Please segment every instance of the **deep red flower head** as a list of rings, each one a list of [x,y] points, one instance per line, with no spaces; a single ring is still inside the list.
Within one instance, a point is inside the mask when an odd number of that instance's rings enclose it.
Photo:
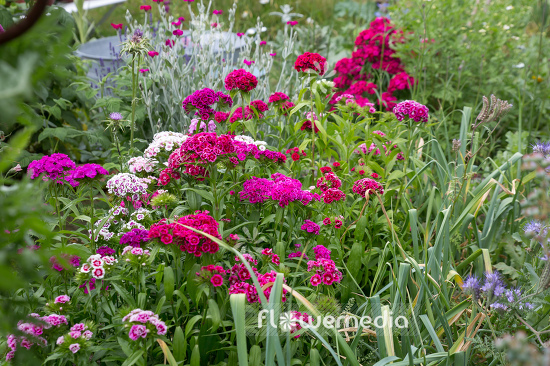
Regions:
[[[151,10],[151,6],[149,5],[142,5],[141,7],[140,5],[140,10],[148,11]]]
[[[295,63],[294,68],[299,72],[306,72],[310,70],[317,72],[321,75],[325,72],[326,68],[326,59],[317,53],[306,52],[298,57]]]
[[[122,23],[118,24],[111,23],[111,25],[115,30],[117,29],[121,29],[123,28],[123,24]]]
[[[241,91],[248,92],[256,88],[258,82],[256,77],[252,74],[243,69],[237,69],[228,74],[225,80],[225,88],[228,90],[233,90],[237,89]]]

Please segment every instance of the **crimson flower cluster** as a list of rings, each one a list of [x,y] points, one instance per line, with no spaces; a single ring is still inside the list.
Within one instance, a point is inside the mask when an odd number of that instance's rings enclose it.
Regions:
[[[256,77],[252,74],[243,69],[237,69],[228,74],[225,79],[225,86],[226,90],[239,90],[243,92],[249,92],[256,88],[258,82]]]
[[[243,189],[239,194],[241,200],[247,200],[251,203],[261,203],[270,199],[278,202],[280,207],[285,207],[295,201],[300,201],[303,205],[307,205],[313,200],[320,201],[321,197],[317,194],[301,189],[302,184],[299,180],[291,178],[280,173],[276,173],[271,176],[272,180],[254,177],[244,182]]]
[[[185,98],[183,102],[183,107],[186,113],[196,112],[194,114],[198,116],[203,120],[207,120],[215,116],[216,110],[212,107],[215,105],[217,110],[218,109],[232,108],[233,102],[231,97],[221,92],[216,92],[213,90],[205,87],[204,89],[198,90]]]
[[[222,266],[212,265],[213,264],[201,267],[201,271],[196,273],[197,276],[205,281],[209,281],[214,287],[221,287],[224,283],[224,277],[229,271],[224,270]]]
[[[305,72],[312,71],[317,72],[320,76],[325,72],[326,68],[326,59],[317,53],[306,52],[298,57],[295,63],[294,67],[296,71],[301,72]]]
[[[316,185],[322,192],[321,196],[324,202],[328,204],[332,203],[332,202],[345,199],[345,193],[339,189],[342,184],[340,179],[332,172],[328,172],[323,176],[318,179]]]
[[[269,97],[268,102],[270,104],[272,104],[279,105],[285,101],[290,99],[289,96],[284,93],[280,92],[275,92]]]
[[[364,197],[368,194],[372,194],[377,193],[381,195],[385,192],[384,191],[382,185],[373,179],[368,178],[364,178],[354,182],[353,186],[352,191]]]
[[[180,148],[172,153],[168,160],[168,165],[171,175],[177,169],[183,166],[185,174],[196,176],[202,179],[209,175],[205,167],[207,164],[216,162],[225,157],[235,166],[250,157],[260,160],[265,160],[277,163],[286,161],[286,156],[282,153],[265,150],[263,152],[258,146],[241,141],[236,141],[232,135],[221,135],[219,136],[215,133],[197,133],[190,137],[182,144]],[[162,182],[169,182],[169,177],[163,177]]]
[[[219,224],[212,216],[208,215],[209,211],[196,211],[195,214],[180,217],[176,223],[167,223],[167,219],[163,219],[157,223],[152,225],[147,236],[151,239],[159,239],[163,244],[167,245],[171,244],[179,246],[181,251],[200,257],[205,253],[216,253],[219,249],[219,245],[210,239],[183,226],[184,225],[201,231],[222,240],[218,230]]]
[[[299,158],[302,156],[307,156],[306,152],[303,150],[299,150],[298,146],[293,148],[287,149],[286,154],[290,154],[293,161],[297,161],[301,159]]]
[[[243,113],[243,106],[236,109],[229,119],[230,123],[234,123],[240,120],[249,120],[254,118],[255,114],[252,108],[245,106],[244,109],[244,116]],[[258,116],[260,119],[264,117],[261,113],[266,111],[269,109],[267,105],[262,100],[256,100],[251,102],[250,106],[254,107],[258,112]],[[224,115],[226,121],[229,114]],[[219,117],[222,118],[221,114]]]
[[[428,121],[429,111],[427,107],[415,101],[411,100],[407,100],[397,104],[393,109],[393,111],[399,121],[403,121],[406,115],[407,116],[416,122],[424,122],[424,123]]]
[[[252,282],[251,278],[251,274],[243,263],[236,263],[229,272],[229,294],[246,294],[247,301],[251,303],[261,302],[256,288]],[[276,281],[277,271],[272,271],[262,274],[260,274],[256,267],[258,262],[250,255],[245,253],[243,255],[245,259],[250,265],[259,282],[262,287],[268,283]],[[269,299],[272,287],[269,287],[264,290],[264,295],[269,302]],[[286,290],[283,288],[282,302],[286,301]],[[234,258],[238,262],[240,261],[238,257]],[[286,284],[286,279],[284,281]]]
[[[323,225],[327,226],[332,224],[333,223],[334,223],[334,227],[337,229],[341,228],[343,225],[343,221],[344,217],[340,215],[340,216],[335,217],[332,221],[331,218],[327,217],[323,219]]]
[[[311,131],[312,129],[312,121],[310,120],[305,120],[302,124],[300,128],[303,131]],[[317,128],[316,122],[313,126],[316,134],[317,133],[319,132],[318,126]]]
[[[307,262],[308,272],[314,272],[310,280],[311,285],[318,286],[322,283],[328,286],[341,281],[343,277],[342,273],[337,269],[335,263],[331,258],[331,251],[322,245],[318,245],[313,248],[315,255],[315,260],[309,261]]]
[[[397,99],[393,94],[398,91],[410,89],[415,82],[413,78],[405,72],[400,59],[392,56],[396,53],[391,47],[391,43],[401,42],[400,33],[393,26],[388,18],[380,17],[370,23],[370,27],[359,34],[355,41],[356,48],[351,58],[343,58],[335,64],[335,71],[339,74],[334,80],[336,87],[340,89],[332,98],[331,103],[336,103],[336,98],[344,94],[351,94],[359,105],[365,105],[369,102],[365,95],[374,95],[378,87],[371,70],[382,70],[392,75],[388,85],[386,91],[378,90],[381,95],[381,104],[391,111]]]

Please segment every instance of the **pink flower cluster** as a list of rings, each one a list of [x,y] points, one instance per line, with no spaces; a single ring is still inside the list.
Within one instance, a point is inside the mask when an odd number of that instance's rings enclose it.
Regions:
[[[111,256],[102,256],[99,254],[94,254],[89,257],[86,263],[84,263],[80,269],[80,272],[86,274],[91,274],[92,277],[96,279],[102,279],[105,277],[106,271],[111,269],[118,261],[118,260]]]
[[[127,163],[129,168],[129,171],[133,174],[144,172],[149,174],[155,170],[155,166],[159,163],[156,159],[152,159],[144,157],[134,157],[129,159]]]
[[[215,92],[214,90],[207,88],[195,91],[183,100],[183,107],[186,113],[196,112],[194,114],[198,116],[205,121],[214,117],[216,110],[212,107],[215,105],[217,109],[222,109],[231,108],[233,104],[233,101],[231,97],[221,92]]]
[[[286,207],[292,202],[299,201],[304,205],[308,204],[313,200],[320,201],[320,195],[300,189],[302,185],[299,180],[288,177],[280,173],[276,173],[271,176],[272,180],[254,177],[244,182],[243,189],[239,194],[241,200],[248,200],[251,204],[261,203],[269,199],[277,201],[280,207]]]
[[[352,191],[364,197],[368,194],[373,194],[377,193],[381,195],[385,192],[384,191],[382,185],[373,179],[368,178],[364,178],[354,182],[353,186]]]
[[[18,345],[27,349],[31,348],[35,341],[41,346],[47,346],[47,341],[43,336],[44,330],[68,324],[66,317],[62,315],[53,314],[41,317],[37,313],[33,313],[29,316],[35,319],[37,324],[31,321],[27,322],[19,321],[17,327],[18,331],[26,335],[17,336],[10,333],[7,338],[7,345],[11,349],[6,355],[6,361],[9,361],[13,359]]]
[[[317,53],[306,52],[299,56],[296,61],[294,67],[296,71],[300,72],[304,72],[313,71],[321,75],[326,71],[327,63],[326,59]]]
[[[130,327],[128,335],[131,340],[136,341],[140,338],[146,338],[148,334],[152,334],[152,332],[156,332],[157,335],[165,335],[167,332],[166,324],[155,314],[151,311],[147,311],[140,309],[134,309],[122,319],[125,327]]]
[[[320,226],[312,221],[307,219],[306,219],[302,225],[301,228],[301,230],[303,230],[309,233],[311,233],[315,235],[317,235],[319,234]]]
[[[304,253],[300,251],[296,251],[289,254],[288,257],[290,259],[295,258],[299,258],[303,256],[303,258],[308,259],[308,256]]]
[[[369,102],[365,94],[371,95],[375,94],[378,87],[375,82],[368,82],[374,78],[370,68],[383,70],[393,76],[390,80],[386,91],[378,91],[381,95],[381,104],[391,111],[397,98],[393,95],[396,91],[410,89],[415,82],[413,78],[405,72],[400,59],[394,57],[395,51],[391,48],[392,43],[404,41],[399,37],[401,33],[396,31],[388,18],[380,17],[370,23],[370,27],[359,34],[355,41],[356,48],[351,58],[343,58],[335,64],[335,71],[339,74],[334,80],[336,87],[341,90],[332,97],[331,103],[337,103],[336,98],[343,94],[353,95],[358,104],[361,105]]]
[[[242,92],[249,92],[254,89],[255,89],[258,83],[257,78],[252,74],[243,69],[237,69],[228,74],[225,79],[225,86],[226,90],[234,90],[236,89]]]
[[[123,250],[121,254],[124,261],[136,267],[142,267],[146,265],[149,258],[151,254],[150,251],[151,250],[139,248],[141,247],[126,246]]]
[[[42,178],[45,181],[51,180],[57,183],[63,183],[60,179],[64,177],[68,171],[75,169],[76,165],[67,155],[59,153],[55,153],[50,156],[45,156],[40,159],[31,162],[28,167],[28,171],[31,175],[31,179],[36,179],[42,174],[44,174]]]
[[[178,219],[177,223],[166,223],[166,219],[162,219],[159,223],[152,225],[149,231],[149,238],[156,238],[166,245],[173,244],[179,246],[180,250],[194,255],[198,257],[205,253],[216,253],[219,249],[219,245],[210,239],[183,226],[188,226],[206,233],[220,239],[222,239],[218,229],[219,224],[212,216],[208,215],[208,211],[196,211],[195,214],[184,216]]]
[[[331,251],[321,245],[319,245],[313,248],[315,255],[315,260],[307,263],[308,268],[307,270],[314,273],[310,279],[311,285],[316,286],[320,285],[322,283],[326,285],[331,285],[334,283],[339,283],[343,277],[342,273],[337,269],[335,264],[331,257]]]
[[[405,115],[416,122],[427,122],[428,118],[429,112],[427,107],[415,101],[410,100],[406,100],[397,104],[393,109],[394,114],[399,121],[404,121]]]
[[[229,294],[240,294],[238,293],[246,294],[247,300],[250,303],[260,302],[260,298],[256,289],[251,279],[251,274],[243,263],[236,263],[229,271]],[[251,266],[253,271],[262,287],[268,283],[275,281],[277,273],[276,271],[271,271],[264,274],[260,274],[255,266],[258,262],[253,257],[248,254],[242,254]],[[264,290],[264,295],[269,302],[269,299],[272,287],[269,287]],[[283,288],[282,302],[286,301],[286,290]],[[239,261],[238,256],[234,260]]]
[[[70,328],[70,332],[64,336],[61,336],[57,339],[56,344],[61,347],[66,346],[69,352],[74,354],[78,352],[82,347],[86,345],[85,341],[89,341],[92,337],[93,333],[86,324],[82,323],[77,323]],[[65,345],[70,344],[67,346]]]
[[[67,295],[61,295],[57,297],[56,297],[54,301],[55,304],[64,304],[70,302],[70,297]]]
[[[73,255],[63,254],[59,255],[73,267],[77,267],[80,266],[80,257]],[[55,256],[50,257],[50,262],[52,266],[52,269],[54,269],[60,272],[66,269],[66,268],[61,265]]]

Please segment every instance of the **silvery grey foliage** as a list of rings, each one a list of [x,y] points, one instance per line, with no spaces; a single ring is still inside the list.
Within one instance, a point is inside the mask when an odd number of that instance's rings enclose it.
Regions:
[[[224,91],[224,80],[226,75],[235,69],[243,68],[258,77],[258,86],[253,92],[252,99],[261,99],[266,101],[270,94],[269,76],[272,69],[275,57],[282,58],[282,68],[275,91],[280,91],[292,96],[289,89],[298,84],[298,75],[292,68],[294,49],[296,42],[296,32],[286,25],[282,39],[277,42],[283,48],[274,50],[270,45],[260,45],[262,32],[265,28],[259,18],[254,32],[248,32],[240,38],[234,32],[234,25],[237,8],[236,2],[228,12],[228,20],[226,25],[219,15],[212,15],[212,0],[206,5],[201,1],[196,3],[196,12],[188,4],[191,18],[181,22],[189,28],[180,36],[173,35],[174,31],[183,27],[172,24],[179,19],[166,13],[163,6],[159,5],[160,20],[155,23],[149,20],[147,12],[141,22],[134,18],[127,12],[126,18],[130,32],[139,27],[151,42],[153,49],[160,54],[155,57],[146,56],[139,67],[150,71],[140,74],[140,85],[143,103],[146,109],[146,129],[154,133],[167,130],[182,132],[188,128],[192,116],[187,116],[182,107],[183,99],[198,89],[209,88],[218,91]],[[244,65],[244,60],[255,62],[250,66]],[[167,43],[167,40],[175,41],[171,48]]]

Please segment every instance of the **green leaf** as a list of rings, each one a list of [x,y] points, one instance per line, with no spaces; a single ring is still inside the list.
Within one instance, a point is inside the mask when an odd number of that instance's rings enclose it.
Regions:
[[[215,332],[218,328],[221,322],[221,317],[219,308],[217,302],[213,299],[209,299],[208,302],[208,312],[210,317],[212,321],[212,332]]]
[[[187,344],[187,340],[184,335],[183,329],[179,325],[175,330],[174,334],[173,343],[173,354],[176,361],[181,362],[185,361],[186,356]]]
[[[245,294],[230,294],[230,302],[232,310],[234,320],[235,324],[237,347],[237,351],[238,355],[239,365],[246,366],[248,365],[247,340],[246,338],[245,321]]]
[[[121,365],[124,366],[130,366],[135,364],[140,360],[141,360],[143,355],[145,351],[143,350],[137,350]]]
[[[168,266],[164,268],[164,287],[165,295],[168,300],[172,301],[172,297],[174,292],[175,284],[174,273],[172,268]]]

